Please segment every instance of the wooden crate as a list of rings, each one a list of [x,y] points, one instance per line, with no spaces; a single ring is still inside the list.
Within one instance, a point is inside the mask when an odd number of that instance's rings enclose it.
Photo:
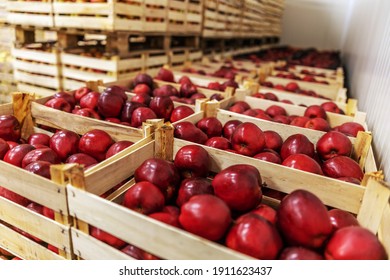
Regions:
[[[56,220],[52,220],[38,214],[26,208],[0,197],[0,230],[2,237],[0,241],[0,246],[6,248],[24,259],[73,259],[73,252],[69,226],[73,223],[69,218],[65,182],[65,177],[60,177],[70,170],[62,165],[51,168],[52,181],[38,176],[4,162],[0,161],[1,168],[0,185],[30,199],[35,202],[55,210]],[[80,135],[93,128],[106,130],[115,141],[122,140],[134,141],[133,145],[107,160],[103,161],[86,171],[84,177],[88,191],[100,195],[109,190],[98,184],[102,177],[107,177],[107,173],[114,175],[108,179],[114,186],[126,179],[117,174],[113,165],[124,163],[122,157],[129,152],[150,141],[151,126],[145,126],[144,133],[138,130],[132,133],[129,129],[125,130],[108,123],[103,125],[88,119],[86,124],[84,119],[61,117],[50,118],[50,111],[46,119],[46,113],[39,110],[39,106],[34,106],[33,95],[23,95],[19,93],[13,103],[0,106],[0,114],[14,114],[23,124],[23,132],[22,137],[26,138],[34,131],[49,133],[37,128],[37,124],[42,124],[74,131]],[[7,225],[15,226],[62,250],[60,256],[11,229]],[[73,163],[70,167],[77,166]]]
[[[229,249],[224,246],[154,220],[120,205],[126,188],[105,200],[82,190],[83,184],[70,180],[68,187],[68,193],[72,193],[68,200],[71,214],[77,218],[81,224],[85,223],[99,228],[121,239],[163,259],[251,259],[250,257]],[[387,236],[389,207],[387,203],[390,190],[372,179],[368,179],[367,187],[352,184],[314,174],[303,172],[289,168],[207,147],[203,147],[208,151],[211,158],[211,171],[216,172],[235,164],[249,164],[254,166],[259,170],[263,180],[272,189],[279,190],[289,193],[296,189],[306,189],[317,195],[326,205],[350,211],[358,215],[361,225],[367,227],[379,235],[384,245],[390,250]],[[86,230],[83,231],[72,227],[72,237],[75,253],[82,259],[130,259],[132,258],[90,236]],[[132,157],[139,159],[139,162],[161,154],[159,139],[168,133],[157,130],[154,141],[135,151]],[[168,150],[163,158],[172,160],[179,149],[192,143],[174,138],[173,144],[166,146],[173,148]],[[375,222],[371,223],[369,216],[373,212],[373,208],[368,207],[369,201],[373,203],[380,201],[384,207],[377,211]],[[126,171],[131,175],[137,167],[138,163],[133,165]],[[376,189],[376,193],[380,191],[387,194],[380,197],[372,193],[372,189]],[[279,202],[266,197],[263,200],[274,205]],[[135,182],[129,181],[128,188]],[[92,205],[87,209],[85,205]]]
[[[316,143],[326,132],[319,131],[305,128],[292,126],[280,123],[272,122],[252,117],[218,108],[218,106],[223,106],[223,103],[217,104],[211,101],[203,104],[202,107],[202,111],[199,111],[185,120],[195,123],[205,116],[215,116],[221,121],[223,125],[230,120],[239,120],[243,122],[250,122],[255,124],[264,131],[269,130],[273,130],[280,134],[283,140],[294,134],[300,133],[308,137],[308,138],[312,143]],[[362,134],[361,138],[349,137],[351,141],[355,146],[356,150],[360,151],[362,143],[367,146],[362,150],[365,156],[355,156],[356,159],[360,157],[359,163],[365,173],[378,172],[376,160],[371,145],[372,137],[370,132],[369,132]],[[360,152],[356,152],[355,154],[361,153]]]
[[[38,1],[30,2],[32,1],[11,0],[7,0],[6,3],[7,14],[6,21],[11,24],[26,26],[52,27],[54,27],[54,23],[53,10],[52,0]]]
[[[302,81],[290,79],[281,78],[273,76],[268,76],[265,81],[271,82],[275,85],[285,85],[291,82],[297,83],[300,88],[304,90],[313,90],[319,95],[332,100],[332,101],[343,102],[345,103],[347,100],[347,89],[342,87],[338,84],[334,85],[326,85],[317,83],[313,83]]]
[[[342,68],[340,67],[335,70],[320,68],[305,66],[299,65],[295,65],[290,67],[289,66],[289,71],[293,72],[302,73],[302,71],[308,71],[312,73],[314,75],[320,75],[333,79],[344,79],[344,72]]]
[[[218,0],[213,0],[209,1],[204,1],[204,14],[203,33],[203,37],[214,38],[223,38],[228,37],[232,38],[240,36],[241,25],[242,15],[242,8],[244,4],[244,1]]]
[[[104,2],[97,3],[85,2],[71,2],[54,0],[53,5],[55,27],[78,28],[113,31],[122,30],[146,33],[155,33],[200,34],[201,30],[202,16],[202,1],[196,0],[164,0],[160,1],[150,0],[119,1],[115,0],[108,0]]]
[[[177,48],[175,49],[171,49],[169,52],[169,63],[168,63],[170,67],[178,67],[182,66],[186,63],[191,62],[198,62],[202,60],[203,55],[202,51],[198,49],[181,48]]]

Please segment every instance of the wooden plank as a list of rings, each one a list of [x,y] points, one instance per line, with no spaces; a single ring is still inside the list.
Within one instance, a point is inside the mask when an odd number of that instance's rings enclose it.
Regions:
[[[390,259],[390,233],[389,235],[390,229],[390,202],[388,202],[384,210],[382,215],[382,219],[379,226],[378,232],[377,234],[380,241],[381,241],[385,248]]]
[[[14,57],[18,59],[23,59],[35,61],[42,62],[50,64],[56,64],[58,63],[57,54],[54,52],[48,52],[36,50],[22,49],[18,49],[14,48],[12,51],[13,58]]]
[[[69,226],[65,226],[35,212],[30,210],[25,207],[12,202],[0,196],[0,219],[5,222],[14,226],[32,235],[41,239],[46,242],[51,244],[58,248],[63,248],[66,252],[71,252],[70,241]]]
[[[351,156],[355,161],[359,163],[359,166],[363,169],[365,165],[371,145],[372,141],[372,137],[371,133],[359,131],[353,146],[353,152]]]
[[[0,107],[0,115],[6,115],[13,114],[13,107],[12,103],[8,103],[4,104],[1,104]]]
[[[8,251],[14,254],[19,256],[24,259],[31,260],[65,260],[62,257],[39,244],[21,235],[2,224],[0,224],[0,236],[3,236],[0,240],[0,246],[4,248]]]
[[[143,138],[142,130],[118,124],[115,124],[100,120],[84,117],[50,108],[43,105],[46,99],[44,98],[32,103],[31,110],[32,114],[35,119],[36,123],[62,129],[72,130],[81,135],[93,129],[99,129],[104,130],[111,135],[111,136],[115,141],[119,140],[127,140],[135,142]]]
[[[118,70],[117,65],[117,59],[106,60],[102,59],[89,57],[85,57],[80,55],[67,53],[61,53],[60,56],[61,63],[64,65],[72,65],[81,67],[85,67],[93,69],[100,69],[100,70],[116,72]]]
[[[381,224],[384,211],[389,205],[390,194],[390,190],[389,186],[374,177],[367,178],[366,190],[365,190],[360,209],[358,213],[357,218],[360,224],[371,231],[376,234]]]
[[[14,65],[14,69],[16,69],[32,73],[42,74],[52,76],[56,77],[54,78],[59,81],[59,75],[60,75],[58,66],[56,65],[50,65],[33,62],[29,62],[17,60],[15,60],[13,64]]]
[[[14,76],[15,80],[19,82],[19,81],[36,85],[49,88],[56,89],[60,87],[60,81],[57,77],[43,76],[43,75],[24,72],[17,69],[15,69],[14,72]]]
[[[36,96],[36,97],[41,98],[46,96],[50,96],[54,95],[57,91],[58,90],[45,88],[44,87],[40,87],[35,85],[25,84],[21,82],[18,82],[17,87],[18,90],[24,92],[34,93]]]
[[[74,253],[82,259],[89,260],[133,260],[135,259],[110,246],[102,242],[79,230],[72,228],[71,232],[73,244]]]
[[[67,207],[65,193],[65,189],[51,181],[43,177],[36,175],[21,168],[16,167],[10,164],[0,161],[0,168],[4,174],[8,176],[0,176],[0,185],[10,190],[28,198],[38,203],[46,206],[58,212],[67,212]]]
[[[76,188],[69,186],[69,206],[71,210],[71,214],[90,224],[110,233],[127,242],[165,259],[250,259],[250,257],[231,250],[223,246],[194,235],[179,229],[172,227],[131,210]],[[191,248],[188,250],[183,250],[183,248]],[[91,207],[84,207],[88,205]]]
[[[119,183],[127,179],[133,175],[136,168],[141,165],[144,159],[153,157],[154,153],[153,147],[154,143],[150,143],[135,150],[137,152],[131,153],[116,160],[104,166],[104,172],[97,172],[96,169],[86,173],[85,180],[86,190],[91,193],[99,195],[105,192]],[[107,176],[108,173],[111,176]]]

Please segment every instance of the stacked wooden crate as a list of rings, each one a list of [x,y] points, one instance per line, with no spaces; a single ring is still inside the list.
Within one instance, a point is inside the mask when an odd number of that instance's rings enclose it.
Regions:
[[[13,71],[12,60],[12,56],[11,52],[14,35],[14,29],[10,26],[5,23],[4,15],[6,14],[2,14],[2,7],[4,7],[4,13],[5,13],[5,5],[1,6],[6,2],[0,2],[0,103],[9,102],[10,98],[8,94],[16,89],[16,85],[14,80]]]

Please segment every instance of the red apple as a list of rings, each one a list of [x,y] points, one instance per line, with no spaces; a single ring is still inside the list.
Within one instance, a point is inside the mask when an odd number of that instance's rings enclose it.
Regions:
[[[296,154],[304,154],[309,156],[310,157],[314,157],[314,152],[315,150],[314,145],[305,135],[301,134],[294,134],[290,136],[283,142],[283,143],[280,150],[280,154],[283,161],[284,160],[291,155]]]
[[[148,215],[152,213],[161,211],[165,203],[165,199],[164,196],[158,187],[151,183],[146,181],[142,181],[135,184],[130,188],[126,192],[124,196],[123,205],[128,208],[143,214]]]
[[[54,98],[62,98],[66,100],[71,106],[73,108],[75,107],[76,103],[76,99],[74,93],[68,92],[58,92],[53,95]]]
[[[21,144],[9,150],[5,155],[3,159],[6,162],[19,167],[22,167],[22,162],[25,155],[29,152],[35,149],[35,147],[29,144]]]
[[[24,169],[30,172],[38,175],[48,179],[51,179],[50,167],[51,163],[47,161],[44,161],[38,160],[27,164],[24,168]]]
[[[259,204],[262,198],[262,190],[261,192],[262,180],[259,172],[254,166],[243,164],[237,164],[224,169],[215,176],[212,183],[215,195],[224,200],[232,211],[245,212],[252,210]]]
[[[72,107],[64,98],[60,97],[56,98],[54,98],[50,99],[44,103],[45,106],[62,111],[70,113],[71,111],[72,113]]]
[[[156,77],[154,78],[156,79],[174,83],[174,76],[172,72],[172,71],[162,67],[158,72]]]
[[[315,251],[304,247],[295,246],[291,246],[289,247],[285,247],[281,253],[280,252],[279,260],[322,260],[324,259],[322,255]]]
[[[231,120],[227,122],[226,122],[223,127],[222,133],[224,137],[228,139],[229,141],[231,140],[231,136],[235,130],[242,122],[238,120]]]
[[[290,125],[295,126],[301,127],[305,127],[306,123],[310,120],[308,117],[302,116],[297,116],[295,117],[291,120]]]
[[[133,142],[125,140],[120,140],[110,146],[106,153],[106,159],[120,152],[128,147],[129,147],[134,144]]]
[[[323,135],[317,142],[316,146],[316,150],[322,159],[326,160],[336,156],[340,156],[341,155],[346,156],[350,156],[352,151],[352,143],[348,137],[342,133],[335,131],[330,131]]]
[[[315,249],[322,247],[332,232],[332,226],[326,206],[322,202],[317,196],[306,190],[298,189],[285,196],[281,202],[277,214],[277,224],[287,244],[294,246],[302,246]]]
[[[181,226],[178,220],[178,216],[175,216],[169,213],[165,212],[155,212],[149,215],[150,218],[157,220],[169,225],[173,226],[177,228],[181,228]]]
[[[272,105],[268,107],[265,112],[274,119],[275,116],[282,115],[286,116],[287,114],[286,109],[282,107],[277,105]]]
[[[337,131],[338,131],[347,135],[347,136],[356,137],[359,131],[365,131],[364,127],[360,124],[355,122],[346,122],[339,126]]]
[[[340,115],[341,111],[340,109],[337,105],[337,104],[331,101],[327,101],[329,102],[325,102],[320,105],[326,112],[339,113]]]
[[[151,88],[146,84],[137,84],[131,91],[137,95],[141,94],[144,95],[152,96],[152,92],[153,92]]]
[[[357,179],[361,181],[363,178],[364,174],[358,163],[351,158],[346,156],[336,156],[327,160],[323,164],[322,169],[325,175],[333,178],[348,177],[352,177]]]
[[[98,101],[101,93],[92,91],[88,93],[81,98],[79,103],[81,108],[89,108],[93,110],[95,110],[97,109]]]
[[[99,95],[97,107],[98,109],[98,113],[107,118],[108,117],[116,117],[120,116],[123,107],[126,101],[121,94],[114,93],[114,91],[105,91]]]
[[[77,153],[70,155],[65,161],[65,163],[76,163],[82,165],[86,168],[93,165],[97,164],[98,162],[95,158],[87,154],[83,153]]]
[[[183,178],[207,177],[209,173],[210,165],[210,158],[208,152],[202,147],[198,145],[186,145],[178,150],[176,154],[174,159],[174,163],[179,172]]]
[[[249,109],[245,109],[245,107],[241,104],[235,104],[233,105],[229,108],[229,111],[242,114],[243,113]]]
[[[90,235],[95,238],[115,248],[119,249],[123,248],[126,244],[124,241],[114,236],[113,235],[102,230],[93,226],[90,226]]]
[[[138,93],[130,99],[132,100],[130,101],[139,103],[144,104],[148,107],[152,99],[150,95],[146,93]]]
[[[168,213],[176,217],[178,217],[180,213],[180,210],[178,206],[172,205],[165,205],[163,208],[162,212]]]
[[[316,174],[321,175],[323,175],[323,172],[320,165],[319,165],[317,161],[310,157],[305,154],[293,154],[289,156],[284,160],[283,159],[282,165],[285,166],[296,169]]]
[[[279,151],[283,144],[283,140],[279,133],[278,133],[274,131],[268,130],[263,132],[264,133],[265,141],[265,147],[269,149],[271,149],[275,151]]]
[[[359,223],[356,217],[352,214],[351,213],[344,210],[338,209],[335,208],[328,211],[333,229],[335,231],[341,228],[349,226],[359,226]]]
[[[149,119],[157,119],[157,117],[153,110],[147,107],[138,107],[140,108],[136,108],[133,112],[131,120],[131,126],[137,128],[142,127],[143,122],[144,122]]]
[[[171,114],[170,120],[173,124],[174,123],[187,117],[195,113],[193,109],[189,107],[184,105],[181,105],[174,108]]]
[[[252,123],[246,122],[239,125],[234,131],[231,137],[231,141],[233,149],[239,152],[240,154],[248,156],[253,156],[261,151],[265,146],[265,139],[263,131],[259,127]]]
[[[284,124],[290,124],[290,120],[288,116],[282,115],[278,115],[276,116],[272,119],[275,123],[276,122]]]
[[[137,260],[142,260],[143,256],[143,250],[133,245],[129,244],[127,245],[120,251],[127,255]]]
[[[267,260],[272,259],[276,259],[282,248],[283,244],[281,237],[274,225],[264,218],[258,215],[250,213],[239,218],[229,231],[226,238],[226,246],[232,249],[258,259]]]
[[[62,161],[66,160],[69,156],[78,152],[79,146],[80,136],[76,133],[72,131],[68,130],[60,130],[53,134],[53,135],[50,140],[50,147],[59,157]]]
[[[24,168],[31,163],[37,161],[44,161],[48,162],[52,164],[58,164],[60,163],[60,159],[56,153],[56,152],[51,149],[47,147],[45,148],[41,148],[35,149],[27,153],[24,157],[22,161],[22,168]]]
[[[148,88],[153,88],[154,82],[153,83],[153,78],[149,75],[145,73],[140,73],[134,78],[133,83],[133,87],[137,86],[139,84],[145,84],[150,87]]]
[[[5,155],[10,149],[9,145],[6,141],[1,138],[0,139],[0,160],[4,160],[3,159]]]
[[[178,96],[179,98],[179,93],[177,89],[171,85],[163,85],[157,88],[153,91],[153,95],[154,97],[161,96],[169,96],[167,97],[174,96]]]
[[[162,118],[166,121],[169,121],[172,113],[174,109],[174,104],[170,97],[164,96],[157,96],[159,97],[154,97],[151,101],[149,105],[150,109],[152,109],[158,118]]]
[[[223,127],[221,122],[215,117],[205,117],[207,118],[202,118],[201,120],[197,122],[196,126],[204,132],[208,137],[208,138],[220,136],[222,135],[222,131]]]
[[[50,143],[50,136],[44,133],[33,133],[28,137],[27,142],[28,144],[32,145],[41,144],[39,145],[44,145],[48,147],[49,147]]]
[[[82,108],[75,111],[73,112],[74,114],[82,116],[96,119],[100,120],[101,118],[101,116],[95,110],[88,108]]]
[[[126,101],[126,102],[123,107],[120,117],[120,119],[122,122],[126,122],[130,123],[132,118],[132,115],[134,110],[140,107],[146,107],[146,105],[144,104],[134,102],[130,101]]]
[[[299,90],[300,89],[298,84],[295,82],[288,82],[290,83],[286,84],[284,88],[286,88],[284,89],[291,92],[295,92]]]
[[[304,117],[305,116],[312,119],[313,118],[322,118],[326,120],[327,119],[327,115],[325,110],[319,105],[309,105],[311,106],[307,107],[304,113]]]
[[[75,97],[76,102],[79,102],[83,96],[92,91],[92,90],[86,87],[82,87],[78,89],[77,89],[74,94],[74,99]]]
[[[179,89],[180,96],[185,98],[189,98],[193,95],[197,93],[197,87],[195,85],[188,83],[182,83],[180,86],[180,91]]]
[[[307,128],[322,131],[327,132],[331,130],[330,126],[327,120],[326,120],[322,118],[312,118],[306,123],[304,127]]]
[[[387,260],[388,256],[384,247],[375,235],[367,229],[359,226],[348,226],[338,230],[332,235],[325,248],[324,254],[326,259],[331,260]]]
[[[144,161],[135,171],[134,176],[136,182],[147,181],[157,186],[163,194],[167,201],[173,198],[180,183],[180,176],[179,172],[173,163],[162,159],[153,158]]]
[[[187,121],[182,121],[180,122],[175,124],[174,127],[175,128],[174,133],[174,137],[188,141],[189,141],[200,144],[205,144],[208,139],[207,135],[201,130],[192,123]]]
[[[281,164],[282,162],[281,157],[278,155],[274,153],[266,151],[263,151],[253,156],[254,158],[265,161],[270,162],[277,164]]]
[[[279,99],[275,94],[271,92],[268,92],[264,94],[265,99],[275,101],[279,101]]]
[[[277,211],[273,208],[263,203],[260,203],[255,209],[249,212],[258,215],[264,218],[274,225],[276,224],[276,221]]]
[[[358,179],[353,177],[338,177],[340,178],[336,178],[339,180],[350,183],[359,185],[361,184],[361,180]]]
[[[187,231],[213,241],[220,240],[225,234],[232,220],[230,210],[224,201],[213,195],[207,194],[200,194],[192,197],[185,203],[181,207],[181,211],[179,217],[179,221],[182,227]]]
[[[87,154],[95,158],[99,162],[103,161],[106,157],[106,153],[109,148],[114,142],[110,135],[106,132],[102,130],[98,129],[93,129],[84,134],[80,139],[79,144],[79,151],[83,153]]]
[[[213,194],[214,192],[211,183],[208,179],[199,177],[195,178],[189,178],[185,179],[182,181],[178,191],[178,195],[176,200],[176,204],[180,207],[192,197],[196,195],[203,194]]]
[[[231,145],[230,141],[223,137],[211,137],[213,138],[209,138],[206,142],[205,145],[211,147],[218,149],[224,150],[231,149]]]
[[[21,136],[21,126],[18,120],[12,115],[1,115],[0,118],[0,138],[1,138],[6,141],[11,141],[18,142]]]
[[[207,86],[207,88],[212,90],[221,91],[221,86],[219,82],[210,82]]]

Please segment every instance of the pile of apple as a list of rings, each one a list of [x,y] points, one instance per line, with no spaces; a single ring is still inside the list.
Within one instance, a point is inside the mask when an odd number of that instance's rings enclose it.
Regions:
[[[277,95],[271,92],[266,92],[264,93],[258,92],[251,95],[253,97],[263,99],[280,102],[294,105],[294,104],[291,100],[285,99],[280,100]],[[344,115],[345,113],[342,109],[338,107],[338,106],[335,102],[331,101],[326,101],[321,104],[321,106],[325,111]],[[300,103],[302,104],[295,104],[303,107],[307,107],[307,105]]]
[[[188,76],[184,75],[180,79],[176,81],[172,71],[165,68],[161,68],[155,78],[157,80],[161,80],[167,82],[174,83],[176,82],[180,84],[180,90],[175,92],[171,98],[175,101],[191,104],[195,104],[195,99],[201,99],[207,97],[203,94],[198,92],[197,89],[199,86],[194,84]],[[212,90],[223,92],[225,91],[227,87],[231,87],[236,90],[239,86],[233,79],[230,79],[225,82],[221,83],[217,82],[210,82],[206,88]],[[216,93],[210,96],[210,100],[221,100],[224,98],[220,93]],[[136,92],[135,88],[131,91]]]
[[[298,80],[308,82],[319,83],[328,85],[329,83],[329,82],[322,80],[318,80],[312,75],[307,75],[307,74],[303,77],[298,76],[292,73],[279,73],[275,75],[276,77],[290,79]]]
[[[376,236],[360,225],[353,214],[339,209],[328,209],[317,196],[305,190],[295,190],[283,199],[278,210],[262,203],[263,194],[262,189],[263,182],[259,170],[250,165],[244,164],[233,165],[214,175],[210,170],[210,155],[201,145],[187,145],[178,150],[173,162],[155,158],[146,159],[135,171],[134,176],[136,183],[124,193],[122,206],[172,226],[186,231],[258,259],[387,259],[386,251]],[[143,258],[136,253],[142,250],[106,233],[105,238],[99,235],[99,239],[136,258]],[[97,236],[93,230],[92,235]]]
[[[17,119],[11,115],[2,115],[0,118],[0,160],[51,180],[50,165],[64,163],[77,163],[82,165],[87,169],[116,154],[133,144],[132,142],[125,140],[115,142],[109,134],[102,130],[97,129],[93,129],[81,136],[74,132],[67,130],[58,130],[52,136],[42,133],[33,133],[26,139],[21,139],[21,126]],[[31,210],[50,218],[54,219],[54,212],[48,208],[32,201],[12,191],[0,186],[0,196],[8,199]],[[25,235],[40,243],[41,240],[26,233],[22,232]]]
[[[194,113],[193,109],[184,105],[174,107],[174,104],[169,95],[177,89],[170,85],[166,85],[155,90],[153,97],[147,93],[140,93],[141,89],[137,89],[137,94],[129,100],[124,88],[117,86],[112,86],[108,87],[101,93],[93,91],[87,87],[83,87],[71,92],[58,92],[43,105],[59,110],[83,116],[138,128],[142,127],[143,122],[149,119],[157,119],[162,118],[168,121],[174,122]],[[149,75],[141,74],[134,79],[134,83],[137,87],[145,89],[145,81],[149,81],[153,85],[153,80]]]
[[[301,89],[297,83],[293,82],[287,83],[289,84],[283,85],[279,84],[275,85],[271,82],[270,81],[266,81],[260,83],[262,86],[270,88],[273,88],[277,90],[286,91],[294,93],[301,94],[307,96],[315,97],[325,99],[330,99],[328,98],[323,96],[319,94],[312,90],[307,90]]]
[[[177,138],[219,149],[259,159],[297,169],[304,171],[326,176],[353,183],[360,184],[364,174],[357,162],[353,160],[350,156],[352,152],[352,144],[349,138],[345,134],[338,131],[330,131],[324,134],[316,143],[312,143],[305,135],[299,133],[291,135],[284,142],[280,135],[276,132],[271,130],[263,131],[255,124],[248,122],[242,122],[238,120],[230,120],[223,125],[216,117],[204,117],[195,124],[188,121],[183,121],[175,124],[174,136]]]
[[[326,132],[332,130],[339,131],[349,136],[356,137],[358,131],[365,131],[364,127],[360,124],[355,122],[346,122],[338,126],[332,128],[327,119],[327,112],[342,114],[343,112],[335,103],[330,101],[319,105],[310,105],[305,110],[303,116],[293,115],[288,115],[285,109],[281,106],[275,105],[271,105],[265,110],[258,108],[252,108],[246,101],[236,101],[228,110],[232,112],[238,113],[268,121],[278,122],[283,124],[312,129]]]

